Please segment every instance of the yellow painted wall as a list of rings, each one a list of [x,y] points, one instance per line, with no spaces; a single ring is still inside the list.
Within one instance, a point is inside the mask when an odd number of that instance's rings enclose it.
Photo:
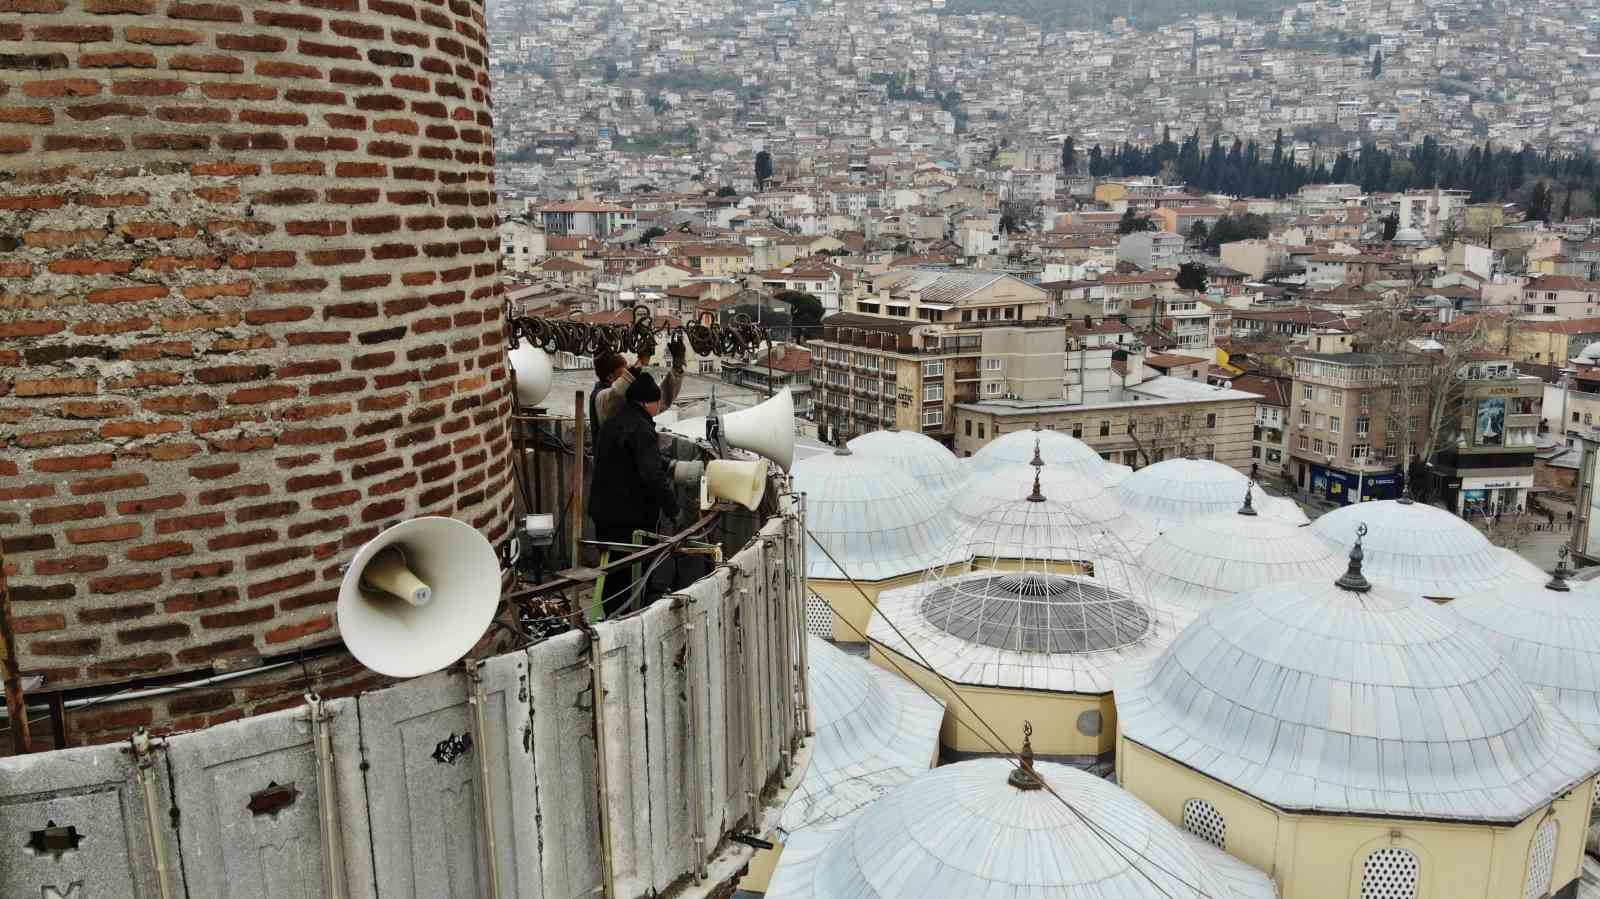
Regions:
[[[1194,797],[1210,802],[1226,820],[1226,851],[1275,877],[1284,899],[1359,899],[1364,860],[1375,849],[1391,845],[1410,850],[1422,863],[1417,899],[1521,899],[1534,836],[1547,811],[1542,809],[1512,827],[1475,824],[1286,813],[1119,736],[1116,755],[1120,785],[1181,827],[1183,802]],[[1594,787],[1589,779],[1552,805],[1559,827],[1553,889],[1579,877]]]
[[[834,642],[864,643],[879,591],[920,583],[925,575],[921,571],[903,576],[876,582],[858,581],[860,591],[848,581],[808,578],[808,586],[827,601],[833,611],[832,633]],[[841,615],[847,620],[841,622]]]
[[[887,670],[911,679],[947,703],[940,741],[944,747],[960,752],[990,753],[1020,748],[1024,721],[1033,726],[1031,745],[1037,754],[1082,757],[1101,756],[1113,750],[1116,734],[1116,716],[1111,694],[1096,695],[995,688],[956,684],[950,685],[917,662],[875,642],[870,647],[870,660]],[[1098,711],[1102,718],[1099,736],[1084,735],[1076,728],[1080,713]],[[972,711],[957,698],[958,693],[990,727],[973,718]]]

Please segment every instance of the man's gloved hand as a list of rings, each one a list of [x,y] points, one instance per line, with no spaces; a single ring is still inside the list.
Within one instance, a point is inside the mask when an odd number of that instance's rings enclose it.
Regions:
[[[668,347],[669,353],[671,357],[674,369],[684,369],[686,358],[686,347],[682,338],[680,335],[675,335],[669,340]]]

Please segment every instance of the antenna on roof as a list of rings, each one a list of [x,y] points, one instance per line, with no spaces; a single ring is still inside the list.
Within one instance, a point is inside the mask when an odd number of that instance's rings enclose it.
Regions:
[[[1043,788],[1043,783],[1034,769],[1034,754],[1031,745],[1032,722],[1024,721],[1024,740],[1019,755],[1019,766],[1013,769],[1008,778],[1008,784],[1022,791],[1035,791]]]
[[[1368,530],[1366,525],[1362,522],[1356,529],[1357,537],[1349,556],[1350,561],[1347,571],[1335,582],[1338,587],[1347,591],[1361,593],[1367,592],[1371,589],[1371,585],[1365,578],[1362,571],[1362,564],[1364,556],[1362,541]]]
[[[1566,579],[1572,572],[1568,565],[1570,550],[1567,545],[1562,545],[1558,551],[1558,562],[1550,581],[1545,585],[1546,589],[1559,592],[1571,592]]]

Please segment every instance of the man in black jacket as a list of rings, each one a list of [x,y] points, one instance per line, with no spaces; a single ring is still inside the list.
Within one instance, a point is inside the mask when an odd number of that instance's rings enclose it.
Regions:
[[[596,540],[607,543],[633,544],[635,530],[658,531],[660,517],[675,518],[678,510],[670,476],[658,448],[658,440],[652,419],[658,410],[663,394],[650,374],[640,372],[627,388],[625,405],[602,423],[596,442],[593,485],[590,494],[589,513],[595,524]],[[614,571],[607,574],[603,598],[604,612],[608,618],[625,610],[633,584],[627,571]],[[612,551],[613,560],[629,553]]]

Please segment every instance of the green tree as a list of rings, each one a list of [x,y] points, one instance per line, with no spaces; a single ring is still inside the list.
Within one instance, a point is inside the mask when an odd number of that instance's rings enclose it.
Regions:
[[[1118,224],[1117,233],[1123,235],[1138,232],[1159,230],[1156,225],[1149,217],[1137,215],[1133,207],[1128,207],[1124,212]]]
[[[1371,65],[1370,74],[1370,78],[1375,79],[1381,77],[1383,66],[1383,56],[1381,50],[1375,50]]]
[[[1208,272],[1206,266],[1200,263],[1192,262],[1185,262],[1180,265],[1176,279],[1177,287],[1184,290],[1203,292],[1208,288]]]
[[[1203,247],[1208,243],[1209,237],[1209,228],[1204,220],[1198,220],[1193,223],[1188,234],[1188,238],[1191,244],[1198,247]]]
[[[1392,241],[1398,232],[1400,219],[1397,213],[1392,212],[1381,219],[1383,227],[1382,236],[1382,240],[1386,241]]]
[[[821,322],[825,310],[819,298],[812,294],[789,290],[774,293],[774,299],[784,303],[790,307],[795,339],[800,340],[821,336]]]
[[[716,192],[716,198],[737,196],[737,191],[732,187],[728,185],[722,185]]]
[[[761,150],[755,156],[755,178],[759,189],[765,189],[766,182],[771,179],[773,172],[773,167],[770,153],[766,150]]]
[[[649,245],[655,238],[667,234],[666,230],[660,227],[652,226],[643,233],[640,240],[641,245]]]
[[[1062,144],[1061,159],[1062,170],[1064,174],[1070,175],[1075,172],[1076,160],[1076,149],[1074,137],[1068,135]]]

